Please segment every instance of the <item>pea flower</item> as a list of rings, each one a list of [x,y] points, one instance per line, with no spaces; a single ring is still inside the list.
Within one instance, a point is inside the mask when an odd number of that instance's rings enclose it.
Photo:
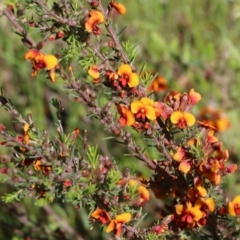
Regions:
[[[126,9],[124,5],[119,3],[114,2],[114,0],[111,0],[110,6],[114,8],[118,13],[122,15],[126,13]]]
[[[150,99],[146,97],[145,97],[140,100],[135,101],[131,103],[131,110],[134,115],[135,115],[136,119],[138,119],[144,121],[145,121],[147,117],[148,120],[154,120],[156,119],[156,115],[155,111],[153,107],[154,102]]]
[[[97,208],[91,215],[91,217],[99,220],[102,224],[106,224],[110,222],[111,220],[110,216],[109,215],[105,210]]]
[[[194,125],[195,121],[195,116],[192,114],[188,112],[182,113],[184,112],[178,111],[176,111],[171,114],[170,119],[172,123],[177,125],[178,128],[182,128],[182,129],[187,127],[187,126],[189,127],[193,125]]]
[[[126,64],[122,64],[118,69],[117,75],[118,74],[120,76],[118,80],[119,80],[122,86],[125,87],[127,85],[131,88],[138,86],[139,82],[139,78],[137,74],[133,72],[133,71],[130,65]]]
[[[129,222],[131,220],[132,216],[130,213],[123,213],[121,214],[116,216],[116,217],[113,221],[112,219],[106,230],[107,234],[108,233],[114,230],[116,231],[116,235],[119,237],[121,236],[122,230],[122,224],[125,223]]]
[[[240,195],[236,196],[233,200],[234,201],[229,202],[228,207],[228,213],[232,216],[240,215]]]
[[[122,127],[126,126],[130,126],[134,124],[135,120],[135,118],[132,112],[126,107],[119,104],[116,104],[116,105],[118,112],[120,115],[119,121]]]
[[[104,17],[102,13],[96,10],[92,10],[88,15],[85,20],[85,30],[90,33],[93,32],[93,34],[99,36],[101,33],[101,31],[97,25],[103,23],[104,21]]]
[[[31,76],[36,76],[39,70],[44,69],[46,69],[50,78],[52,82],[54,82],[56,81],[55,68],[56,68],[58,64],[58,60],[54,55],[48,54],[50,55],[45,55],[45,54],[36,49],[30,49],[24,56],[24,60],[30,59],[29,60],[31,61],[32,65],[33,72],[32,72]]]

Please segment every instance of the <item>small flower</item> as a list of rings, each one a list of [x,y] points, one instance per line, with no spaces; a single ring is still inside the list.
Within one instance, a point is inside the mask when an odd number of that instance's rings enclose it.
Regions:
[[[98,66],[96,65],[92,65],[94,66],[90,66],[88,69],[88,74],[95,80],[99,78],[100,77],[100,73],[98,69]]]
[[[191,188],[188,190],[188,194],[189,198],[192,198],[190,199],[195,200],[197,198],[202,197],[206,197],[207,193],[207,191],[204,187],[200,186],[195,186],[197,187]]]
[[[189,160],[183,160],[179,165],[178,169],[182,172],[186,174],[191,170],[191,163],[190,165]]]
[[[147,201],[149,201],[150,197],[150,196],[149,192],[145,186],[141,185],[142,184],[138,181],[134,179],[130,179],[128,183],[130,187],[131,186],[137,186],[137,192],[139,193],[140,197],[140,203],[142,206],[144,202],[145,203]]]
[[[108,233],[114,230],[114,229],[116,230],[116,234],[119,238],[121,236],[122,230],[122,224],[125,223],[129,222],[131,220],[132,216],[130,213],[123,213],[121,214],[116,216],[116,217],[113,221],[112,219],[106,230],[107,234]]]
[[[96,10],[92,10],[88,15],[85,20],[85,27],[86,31],[90,33],[91,32],[92,32],[96,35],[100,35],[101,33],[101,31],[97,25],[103,23],[104,21],[104,17],[102,13]]]
[[[125,87],[127,85],[131,88],[138,86],[139,82],[139,78],[137,74],[133,72],[131,66],[127,64],[122,64],[118,69],[117,74],[120,76],[118,80],[119,80],[122,86]]]
[[[119,121],[122,127],[127,126],[125,125],[129,126],[133,125],[135,122],[135,118],[132,112],[126,107],[119,104],[116,104],[118,112],[120,115]]]
[[[190,202],[186,202],[186,205],[180,204],[175,205],[175,209],[177,214],[180,215],[180,221],[184,223],[185,223],[188,228],[192,228],[195,226],[196,222],[200,220],[201,219],[203,215],[201,211],[198,207],[192,206],[192,203]]]
[[[165,78],[161,76],[157,76],[151,83],[149,87],[148,86],[148,91],[153,92],[151,91],[157,92],[161,92],[165,90],[166,90],[167,86],[167,82]]]
[[[188,95],[188,104],[194,105],[201,100],[201,95],[198,93],[193,90],[195,89],[191,89]]]
[[[136,119],[138,119],[144,121],[145,121],[147,117],[148,120],[154,120],[156,119],[156,115],[155,111],[153,107],[153,101],[150,99],[145,97],[140,100],[135,101],[131,103],[131,110],[134,115],[135,115]]]
[[[189,127],[193,125],[194,125],[195,121],[195,118],[193,114],[189,113],[188,112],[184,113],[180,111],[176,111],[172,113],[170,118],[172,123],[177,125],[179,129],[180,128],[186,128],[187,126]]]
[[[240,215],[240,195],[236,196],[233,200],[234,201],[229,202],[228,207],[228,213],[232,216]]]
[[[43,165],[41,161],[41,159],[37,159],[39,160],[35,160],[33,164],[35,170],[38,171],[42,172],[43,174],[48,175],[52,170],[51,166]]]
[[[202,198],[199,198],[195,201],[194,206],[195,207],[199,208],[199,209],[203,210],[207,209],[209,212],[213,212],[215,208],[215,204],[213,199],[211,198],[205,198],[207,199],[200,197]]]
[[[109,215],[105,210],[101,209],[99,209],[99,208],[95,210],[91,215],[91,217],[97,219],[103,224],[108,224],[111,220],[110,216]]]
[[[46,69],[51,80],[53,83],[56,79],[55,72],[55,68],[57,67],[58,63],[58,59],[53,55],[46,55],[43,53],[35,49],[30,49],[24,56],[24,60],[28,60],[27,59],[31,60],[33,72],[31,75],[34,76],[36,76],[39,70],[42,69]]]
[[[182,161],[182,159],[183,159],[185,155],[185,151],[183,147],[178,147],[177,152],[173,155],[173,159],[178,162]]]
[[[126,13],[126,9],[125,6],[119,3],[114,2],[114,0],[111,0],[110,6],[114,8],[118,13],[122,15]]]

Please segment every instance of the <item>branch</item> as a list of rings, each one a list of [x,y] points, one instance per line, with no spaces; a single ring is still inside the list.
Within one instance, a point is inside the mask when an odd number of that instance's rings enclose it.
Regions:
[[[24,42],[28,43],[30,45],[35,48],[36,47],[36,43],[35,42],[24,29],[18,22],[15,16],[6,8],[2,10],[3,15],[4,15],[10,20],[16,29],[23,37]]]

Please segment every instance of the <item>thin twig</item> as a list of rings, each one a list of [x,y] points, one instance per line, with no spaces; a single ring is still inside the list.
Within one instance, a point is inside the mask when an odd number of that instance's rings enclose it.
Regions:
[[[2,13],[10,20],[18,32],[22,35],[24,40],[33,47],[36,47],[36,43],[34,41],[24,29],[18,22],[15,16],[6,8],[4,9],[3,9]]]
[[[41,0],[35,0],[34,2],[38,5],[50,16],[51,16],[60,23],[62,24],[66,24],[70,26],[76,26],[76,22],[75,21],[71,21],[68,19],[63,18],[59,16],[52,11],[48,8],[45,5]]]

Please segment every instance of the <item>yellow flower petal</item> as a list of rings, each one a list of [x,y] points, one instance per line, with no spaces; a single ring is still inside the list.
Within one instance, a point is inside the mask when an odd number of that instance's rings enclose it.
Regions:
[[[139,85],[139,78],[137,74],[135,73],[131,73],[129,77],[128,86],[131,88],[135,87]]]
[[[183,117],[183,113],[180,111],[176,111],[172,113],[170,119],[173,124],[177,124],[182,117]]]
[[[187,125],[190,126],[194,125],[194,124],[196,120],[194,115],[190,113],[184,113],[183,115],[186,120]]]
[[[53,55],[45,55],[43,59],[43,62],[44,60],[46,70],[50,70],[56,67],[58,63],[58,59]]]
[[[130,213],[123,213],[119,215],[117,215],[117,217],[115,219],[116,222],[119,223],[125,223],[130,221],[132,216]]]

